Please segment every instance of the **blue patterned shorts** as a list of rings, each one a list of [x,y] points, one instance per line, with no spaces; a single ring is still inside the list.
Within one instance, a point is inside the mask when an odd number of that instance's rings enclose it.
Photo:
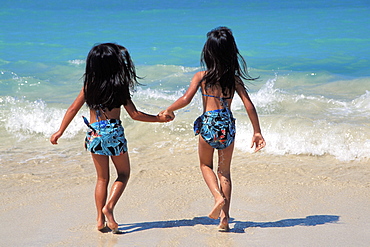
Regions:
[[[216,149],[223,149],[227,148],[231,144],[232,144],[235,138],[236,129],[235,126],[235,120],[231,112],[228,108],[227,108],[204,112],[200,117],[198,117],[194,123],[194,131],[196,135],[200,134],[205,141],[211,146]]]
[[[91,124],[91,127],[95,130],[89,129],[86,135],[85,141],[85,145],[86,149],[95,154],[110,156],[118,156],[126,152],[127,152],[127,141],[124,134],[124,129],[122,125],[120,120],[116,119],[110,119],[97,122]]]

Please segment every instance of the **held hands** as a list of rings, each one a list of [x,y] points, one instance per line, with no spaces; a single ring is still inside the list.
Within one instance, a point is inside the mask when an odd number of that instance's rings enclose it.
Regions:
[[[264,147],[265,147],[266,143],[263,137],[260,133],[257,133],[253,135],[252,140],[251,147],[252,149],[255,144],[255,148],[254,152],[258,152],[260,150]]]
[[[158,117],[159,117],[165,121],[163,122],[168,122],[174,120],[175,116],[176,115],[172,112],[167,110],[165,110],[161,111],[158,115]]]

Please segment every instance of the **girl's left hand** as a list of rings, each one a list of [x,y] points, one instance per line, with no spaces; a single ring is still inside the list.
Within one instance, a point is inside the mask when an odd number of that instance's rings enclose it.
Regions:
[[[159,115],[159,116],[163,116],[163,115],[168,119],[171,121],[174,120],[175,116],[174,112],[166,111],[168,110],[164,110],[160,112]]]
[[[256,135],[255,133],[252,139],[252,141],[251,147],[252,149],[254,145],[256,146],[254,152],[257,152],[266,146],[266,143],[262,135],[263,134],[257,133]]]

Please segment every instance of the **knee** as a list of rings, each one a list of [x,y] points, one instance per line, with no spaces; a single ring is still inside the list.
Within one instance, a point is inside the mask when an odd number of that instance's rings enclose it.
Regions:
[[[200,163],[200,168],[203,169],[212,169],[213,171],[213,164],[211,163],[212,164]]]
[[[223,177],[230,180],[231,177],[230,172],[229,170],[225,170],[219,169],[218,168],[217,173],[219,177]]]
[[[99,177],[98,175],[97,180],[97,184],[99,184],[107,187],[109,183],[109,178],[103,177]]]
[[[118,173],[117,176],[118,174],[116,181],[124,182],[125,183],[129,180],[130,174],[131,173]]]

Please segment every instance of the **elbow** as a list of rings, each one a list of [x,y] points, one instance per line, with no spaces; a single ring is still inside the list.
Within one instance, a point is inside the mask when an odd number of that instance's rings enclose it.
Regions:
[[[182,103],[183,107],[186,106],[191,102],[192,98],[193,97],[184,96],[182,99]]]
[[[133,113],[129,114],[132,119],[137,121],[138,119],[139,121],[140,116],[139,112],[135,111],[137,112],[131,112]]]
[[[247,113],[250,114],[257,114],[256,108],[255,108],[253,104],[252,104],[246,107],[246,109]]]
[[[70,107],[68,110],[68,113],[71,114],[76,115],[78,112],[80,110],[74,107]]]
[[[253,103],[252,102],[248,102],[250,103],[246,105],[246,110],[250,110],[255,111],[255,107]]]
[[[251,105],[247,107],[247,111],[256,111],[256,107],[255,109],[254,105]]]

